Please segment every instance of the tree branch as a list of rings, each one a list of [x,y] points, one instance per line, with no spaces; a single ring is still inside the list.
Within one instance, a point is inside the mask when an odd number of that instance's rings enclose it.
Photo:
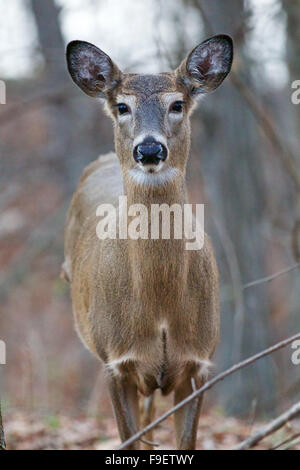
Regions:
[[[286,268],[271,275],[252,281],[248,283],[243,286],[243,289],[247,289],[250,287],[264,283],[269,282],[278,277],[291,271],[296,269],[300,267],[300,263],[298,263],[288,268]]]
[[[300,414],[300,401],[299,403],[294,404],[291,408],[262,428],[259,432],[252,436],[247,439],[234,448],[234,450],[245,450],[253,447],[264,438],[278,430],[290,420]]]
[[[170,416],[184,406],[189,403],[219,382],[228,376],[260,359],[290,344],[297,339],[300,339],[300,333],[297,334],[278,343],[269,348],[262,351],[231,367],[225,371],[219,374],[211,380],[207,382],[204,386],[194,392],[147,426],[135,434],[130,438],[121,444],[117,449],[118,450],[124,449],[129,445],[141,438],[141,437],[164,421]]]
[[[297,439],[292,441],[288,446],[281,450],[289,450],[293,448],[298,444],[300,443],[300,438]]]
[[[3,450],[7,449],[6,448],[4,433],[3,425],[2,421],[1,406],[1,401],[0,403],[0,451]]]
[[[297,433],[282,441],[278,444],[277,444],[269,450],[276,450],[283,446],[283,445],[291,443],[293,441],[300,436],[300,433]]]

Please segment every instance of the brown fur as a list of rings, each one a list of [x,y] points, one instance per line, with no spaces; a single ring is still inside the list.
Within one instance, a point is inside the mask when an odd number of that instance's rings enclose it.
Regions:
[[[194,101],[182,75],[182,67],[173,73],[154,75],[121,74],[113,63],[114,86],[106,92],[107,110],[115,122],[115,141],[116,153],[100,157],[85,169],[71,204],[66,227],[64,273],[71,283],[73,309],[78,333],[88,348],[107,365],[110,390],[122,441],[129,437],[139,428],[139,412],[137,404],[137,390],[147,398],[159,387],[164,395],[174,391],[176,403],[192,392],[192,377],[199,387],[205,379],[207,366],[217,344],[219,335],[219,299],[218,272],[211,244],[206,235],[203,249],[196,251],[185,250],[185,239],[155,240],[147,239],[129,240],[114,239],[98,240],[96,233],[96,207],[107,202],[117,205],[119,195],[126,194],[129,205],[139,203],[150,209],[151,204],[184,204],[188,202],[185,178],[185,169],[190,146],[190,116]],[[153,127],[167,139],[169,154],[166,165],[177,169],[176,176],[162,185],[141,185],[129,176],[129,171],[137,166],[132,157],[132,143],[141,132],[152,133]],[[182,449],[195,447],[196,430],[200,409],[200,399],[193,404],[185,407],[175,415],[177,446]],[[166,104],[163,98],[166,93],[182,93],[184,102],[184,114],[180,123],[168,121],[165,116]],[[119,94],[134,97],[135,106],[130,123],[119,123],[115,105]],[[152,406],[144,418],[144,423],[154,416]],[[137,442],[131,448],[139,447]]]

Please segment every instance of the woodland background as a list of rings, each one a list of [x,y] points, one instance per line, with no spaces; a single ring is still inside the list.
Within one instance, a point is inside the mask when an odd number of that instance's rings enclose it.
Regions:
[[[300,330],[300,272],[295,269],[273,280],[244,289],[245,284],[299,263],[300,106],[291,103],[292,82],[300,79],[300,0],[294,0],[122,0],[12,0],[5,2],[0,1],[0,77],[6,84],[7,104],[0,104],[0,337],[7,344],[7,365],[0,366],[2,405],[9,448],[90,447],[104,448],[108,439],[118,440],[101,366],[80,343],[74,331],[68,285],[58,278],[63,257],[63,231],[67,207],[83,167],[100,154],[113,149],[112,126],[98,102],[88,98],[73,85],[67,73],[64,56],[66,43],[75,38],[95,43],[111,56],[124,71],[150,72],[165,71],[177,66],[192,47],[214,33],[231,34],[236,45],[233,72],[221,88],[201,102],[193,118],[193,141],[188,173],[192,201],[206,203],[206,229],[213,239],[221,277],[222,337],[215,359],[214,373]],[[289,347],[225,379],[207,394],[199,446],[206,448],[227,447],[258,422],[273,417],[300,398],[300,367],[291,363],[291,351]],[[167,423],[160,431],[162,443],[174,442]],[[160,411],[172,406],[170,398],[160,401]]]

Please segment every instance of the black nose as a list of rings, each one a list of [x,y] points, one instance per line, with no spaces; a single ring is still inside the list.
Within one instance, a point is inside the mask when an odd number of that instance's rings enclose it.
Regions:
[[[142,165],[153,164],[157,164],[162,161],[166,160],[167,156],[167,151],[166,147],[162,144],[154,140],[145,139],[145,141],[135,147],[133,154],[135,161],[144,164]]]

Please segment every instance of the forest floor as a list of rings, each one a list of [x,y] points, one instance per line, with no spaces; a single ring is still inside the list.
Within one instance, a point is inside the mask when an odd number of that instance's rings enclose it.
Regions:
[[[112,450],[117,448],[120,443],[114,418],[97,419],[84,417],[76,419],[61,415],[49,416],[38,419],[32,416],[19,413],[13,413],[5,419],[5,429],[8,450],[24,450],[28,449],[37,450],[49,449],[70,450]],[[197,449],[206,450],[232,449],[239,443],[250,435],[256,432],[265,423],[256,423],[252,425],[234,418],[226,417],[213,413],[203,415],[200,421],[198,430]],[[294,421],[272,435],[264,439],[255,449],[271,449],[284,441],[300,432],[300,421]],[[159,445],[158,449],[162,450],[169,449],[175,449],[174,434],[172,420],[170,419],[160,425],[156,430],[154,439]],[[287,448],[300,450],[299,437],[293,446],[289,442],[280,447],[281,451]]]

